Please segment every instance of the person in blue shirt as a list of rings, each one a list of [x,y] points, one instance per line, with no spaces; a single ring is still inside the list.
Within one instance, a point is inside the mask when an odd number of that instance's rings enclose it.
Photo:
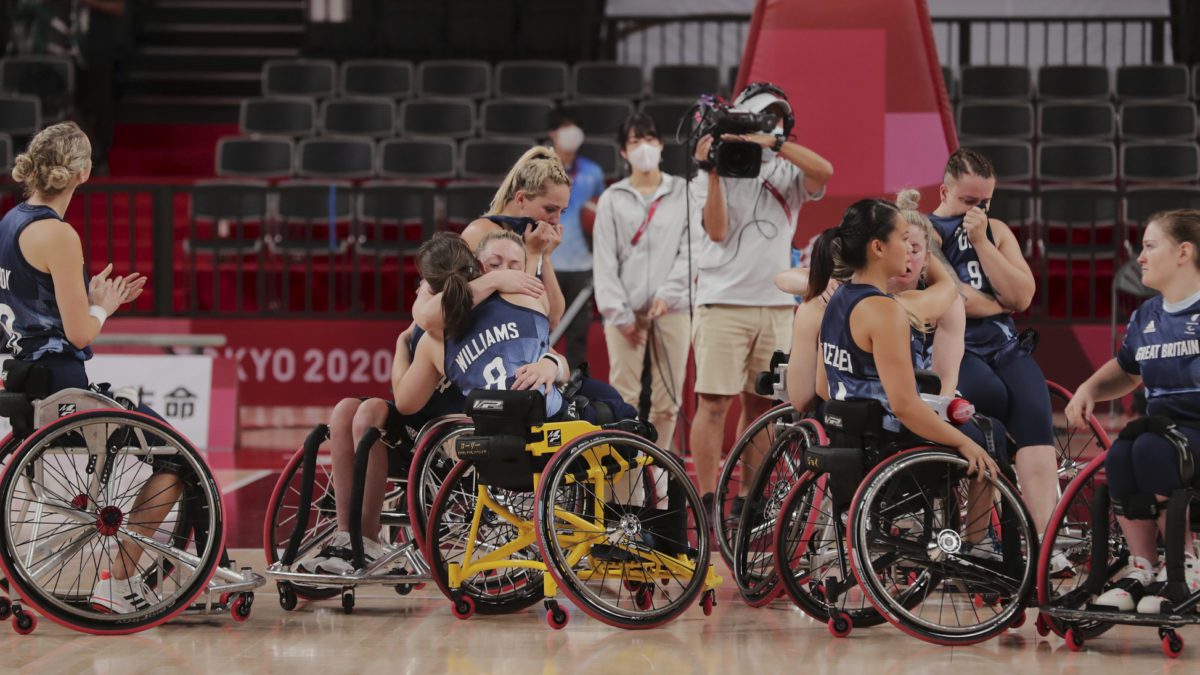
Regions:
[[[549,136],[555,153],[566,170],[571,182],[569,204],[559,217],[562,228],[562,242],[553,250],[552,258],[566,306],[570,307],[575,300],[592,282],[592,256],[590,239],[599,197],[606,188],[603,172],[599,165],[579,153],[585,137],[576,120],[566,111],[560,108],[551,113],[549,121]],[[587,302],[564,331],[565,353],[568,361],[577,366],[587,362],[588,335],[592,320],[592,303]]]
[[[47,395],[65,389],[90,387],[84,363],[92,357],[91,345],[109,316],[141,295],[147,279],[139,274],[111,277],[112,263],[90,280],[86,277],[82,243],[74,227],[63,220],[77,188],[90,179],[92,149],[88,138],[74,122],[65,122],[48,127],[35,135],[13,164],[12,179],[25,186],[27,199],[0,218],[0,322],[8,351],[21,366],[41,368],[48,376]],[[89,603],[100,611],[128,614],[149,605],[156,597],[138,571],[144,548],[123,536],[118,546],[104,556],[109,570],[97,570],[99,577]],[[181,469],[176,458],[157,456],[151,459],[152,473],[139,490],[128,512],[139,514],[128,521],[128,528],[145,536],[154,536],[182,493]],[[155,416],[155,412],[141,405],[138,411]]]
[[[1106,363],[1077,389],[1065,411],[1070,425],[1083,429],[1097,402],[1122,398],[1144,384],[1146,391],[1148,416],[1171,420],[1185,440],[1183,450],[1195,461],[1200,435],[1200,210],[1177,210],[1154,214],[1143,231],[1143,248],[1137,259],[1145,286],[1162,294],[1147,300],[1131,316],[1118,356]],[[1180,450],[1161,434],[1147,430],[1132,439],[1118,438],[1107,452],[1105,468],[1110,496],[1118,506],[1126,503],[1135,495],[1151,496],[1161,504],[1176,489],[1183,487]],[[1159,613],[1163,599],[1158,582],[1166,582],[1165,566],[1154,576],[1158,563],[1158,539],[1167,536],[1165,507],[1157,519],[1134,519],[1117,516],[1130,552],[1130,560],[1115,586],[1098,597],[1094,603],[1128,611],[1136,608],[1141,613]],[[1191,545],[1186,546],[1185,577],[1190,592],[1200,591],[1200,564]]]
[[[988,158],[974,151],[960,147],[947,159],[939,205],[929,217],[937,234],[937,249],[958,276],[966,310],[965,351],[959,374],[959,390],[982,413],[1002,421],[1015,443],[1014,468],[1025,500],[1039,534],[1044,531],[1058,500],[1058,470],[1048,389],[1044,375],[1029,350],[1022,345],[1011,313],[1027,310],[1035,292],[1035,280],[1015,235],[1005,223],[988,217],[986,210],[996,186],[995,172]]]

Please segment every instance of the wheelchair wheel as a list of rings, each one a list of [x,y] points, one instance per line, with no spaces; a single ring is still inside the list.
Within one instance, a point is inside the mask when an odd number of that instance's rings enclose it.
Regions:
[[[407,494],[407,511],[412,524],[412,531],[419,550],[424,552],[428,517],[434,499],[447,476],[458,460],[454,450],[456,439],[473,433],[474,427],[470,419],[462,417],[450,417],[430,423],[427,429],[423,429],[416,442],[409,471],[409,488]]]
[[[845,548],[845,511],[838,511],[826,475],[809,472],[803,475],[789,493],[781,508],[776,529],[775,555],[781,585],[796,605],[805,613],[823,623],[828,623],[837,616],[849,619],[853,627],[867,627],[883,623],[884,619],[868,601],[850,570],[850,565]]]
[[[305,525],[299,524],[302,486],[303,462],[305,451],[302,447],[292,457],[284,468],[275,486],[267,506],[267,516],[264,529],[264,551],[267,566],[278,562],[285,550],[295,528],[299,526],[306,527],[295,560],[317,554],[338,528],[329,450],[323,446],[318,455],[312,490],[312,507]],[[339,589],[289,583],[299,597],[311,600],[329,599],[338,595]]]
[[[28,606],[63,626],[98,634],[126,634],[155,626],[185,611],[204,590],[222,557],[224,536],[221,499],[215,483],[199,453],[181,435],[156,418],[128,411],[93,410],[64,417],[34,432],[9,459],[0,482],[0,571]],[[139,544],[143,551],[137,560],[125,559],[126,567],[133,566],[131,579],[141,583],[143,600],[132,602],[127,613],[109,613],[94,604],[93,589],[106,579],[124,552],[120,544]],[[153,524],[137,514],[167,506],[162,521]],[[179,497],[170,504],[154,502],[160,494],[179,489]]]
[[[1087,429],[1074,429],[1066,421],[1064,409],[1074,393],[1053,382],[1048,382],[1054,426],[1055,447],[1058,459],[1060,484],[1064,485],[1075,477],[1088,463],[1091,459],[1105,451],[1110,446],[1110,440],[1105,430],[1094,417],[1089,417]]]
[[[603,430],[580,435],[557,452],[543,471],[536,502],[536,530],[547,569],[565,595],[588,614],[605,623],[624,628],[650,628],[669,622],[695,603],[709,576],[709,532],[700,496],[677,457],[636,435],[619,431]]]
[[[802,420],[792,424],[783,423],[780,419],[775,440],[767,450],[754,476],[749,479],[734,538],[732,572],[740,593],[747,603],[756,607],[764,605],[775,599],[782,591],[775,565],[774,550],[776,524],[783,501],[804,473],[803,456],[806,448],[828,442],[820,425],[809,420]]]
[[[1038,606],[1083,609],[1095,597],[1109,588],[1109,581],[1129,562],[1129,552],[1109,498],[1104,466],[1105,455],[1101,454],[1087,463],[1067,486],[1045,532],[1038,562]],[[1097,637],[1111,628],[1112,624],[1094,621],[1074,621],[1070,626],[1080,638],[1089,639]],[[1045,626],[1060,636],[1066,636],[1067,626],[1048,615],[1041,615]],[[1054,553],[1062,553],[1071,566],[1064,570],[1051,570],[1051,561]]]
[[[1032,599],[1036,574],[1037,532],[1015,486],[1004,475],[977,482],[966,475],[967,460],[946,449],[923,447],[899,453],[878,464],[861,483],[852,503],[848,522],[852,570],[873,606],[895,626],[915,637],[938,644],[970,644],[983,641],[1005,630],[1023,614],[1026,601]]]
[[[543,570],[526,567],[499,568],[468,574],[458,589],[451,590],[448,569],[449,564],[465,564],[468,543],[473,550],[472,560],[494,553],[516,541],[523,527],[531,543],[505,555],[505,559],[539,563],[541,559],[536,543],[528,534],[531,527],[534,493],[509,491],[493,487],[486,488],[493,502],[507,511],[503,514],[485,507],[479,515],[478,527],[473,541],[470,536],[480,488],[471,462],[457,462],[446,476],[432,503],[427,527],[425,553],[432,578],[447,598],[457,603],[461,597],[469,598],[473,605],[472,614],[505,614],[525,609],[543,598]]]
[[[790,403],[783,403],[772,408],[751,423],[739,438],[724,460],[718,478],[714,502],[714,512],[705,515],[710,519],[721,554],[727,566],[732,569],[734,565],[733,549],[741,511],[751,482],[783,427],[797,418],[795,410]]]

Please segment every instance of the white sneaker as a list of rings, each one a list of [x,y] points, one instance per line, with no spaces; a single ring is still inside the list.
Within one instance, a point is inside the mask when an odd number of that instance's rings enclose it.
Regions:
[[[315,556],[304,559],[296,563],[297,570],[301,572],[310,573],[318,573],[321,566],[329,560],[329,559],[338,548],[349,548],[350,544],[350,537],[348,532],[344,531],[337,531]]]
[[[1135,606],[1135,596],[1140,597],[1147,587],[1154,579],[1153,565],[1149,560],[1131,555],[1129,563],[1124,570],[1122,576],[1115,581],[1114,586],[1096,598],[1093,604],[1112,608],[1118,611],[1132,611]]]
[[[1074,566],[1062,551],[1055,551],[1051,557],[1049,567],[1049,576],[1056,579],[1071,578],[1075,576]]]
[[[139,574],[132,578],[123,580],[113,578],[108,570],[102,570],[100,579],[95,585],[90,601],[92,607],[100,611],[118,614],[125,614],[148,609],[151,605],[151,601],[146,598],[157,600],[151,591],[142,580]]]
[[[331,542],[328,548],[332,547],[324,561],[316,565],[316,569],[319,573],[328,574],[350,575],[356,571],[353,564],[353,551],[348,533],[339,532]],[[386,552],[385,548],[379,543],[365,537],[363,537],[364,562],[367,567]]]
[[[1141,614],[1158,614],[1162,612],[1162,604],[1168,601],[1163,594],[1167,579],[1167,571],[1165,563],[1157,576],[1153,585],[1137,604],[1137,612]],[[1185,558],[1185,582],[1191,594],[1200,589],[1200,561],[1195,556],[1188,554]]]

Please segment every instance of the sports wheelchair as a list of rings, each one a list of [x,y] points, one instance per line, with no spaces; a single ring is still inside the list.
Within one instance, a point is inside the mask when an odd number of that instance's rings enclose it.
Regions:
[[[1038,632],[1045,637],[1052,632],[1064,638],[1070,651],[1082,651],[1087,640],[1098,637],[1117,624],[1156,626],[1164,654],[1173,659],[1181,654],[1185,643],[1175,629],[1184,625],[1200,623],[1200,592],[1189,592],[1185,583],[1184,558],[1188,539],[1200,530],[1200,494],[1194,466],[1195,453],[1181,436],[1174,434],[1174,424],[1160,418],[1144,418],[1131,422],[1126,431],[1132,436],[1145,432],[1160,434],[1172,442],[1180,454],[1185,487],[1174,491],[1166,503],[1160,503],[1151,495],[1139,495],[1121,510],[1129,519],[1155,519],[1165,509],[1167,534],[1160,546],[1160,557],[1166,561],[1167,579],[1161,611],[1155,615],[1126,612],[1095,604],[1094,599],[1112,586],[1114,577],[1128,564],[1130,552],[1116,518],[1119,513],[1109,494],[1105,463],[1109,443],[1104,431],[1094,420],[1088,420],[1092,431],[1105,440],[1100,452],[1091,457],[1068,484],[1043,538],[1052,545],[1044,547],[1038,566],[1038,603],[1041,610],[1037,623]],[[1054,574],[1047,553],[1052,548],[1064,552],[1072,563],[1072,574]]]
[[[425,551],[434,580],[452,604],[456,617],[515,612],[543,600],[549,625],[557,630],[567,625],[569,614],[554,598],[558,590],[593,618],[622,628],[650,628],[674,619],[699,599],[707,615],[715,606],[715,588],[722,582],[709,565],[708,527],[698,494],[677,457],[653,444],[654,428],[635,419],[596,425],[583,421],[546,422],[544,397],[536,391],[473,391],[466,406],[475,426],[475,435],[459,436],[454,447],[460,462],[449,472],[435,498],[429,516]]]
[[[362,498],[369,455],[381,435],[380,429],[369,429],[356,447],[350,515],[350,541],[356,572],[350,575],[315,573],[301,570],[301,563],[321,550],[337,531],[336,505],[329,456],[321,450],[330,433],[324,424],[313,429],[282,471],[269,501],[264,530],[264,550],[268,566],[266,574],[276,581],[280,604],[287,612],[295,609],[300,599],[322,600],[340,596],[344,613],[353,613],[356,587],[366,585],[390,585],[402,597],[432,580],[422,549],[427,516],[434,497],[457,460],[453,450],[456,439],[474,430],[469,418],[455,415],[437,418],[427,423],[416,435],[411,451],[401,444],[389,450],[389,487],[385,492],[381,520],[387,552],[369,565],[365,564],[361,527]]]
[[[0,619],[11,616],[16,632],[28,635],[38,623],[30,609],[70,629],[96,634],[126,634],[153,627],[179,615],[230,612],[235,622],[249,619],[255,589],[265,582],[248,568],[237,569],[225,552],[221,494],[201,454],[180,434],[158,418],[135,412],[137,393],[113,396],[101,390],[67,389],[47,395],[47,376],[38,366],[10,361],[5,367],[6,389],[0,393],[0,415],[11,421],[12,433],[0,443],[0,506],[0,571],[7,598],[0,598]],[[129,613],[111,613],[91,602],[96,582],[109,577],[114,560],[123,554],[122,543],[135,543],[143,549],[132,574],[148,590]],[[160,471],[176,475],[179,494],[160,523],[139,522],[138,512],[167,505],[153,503],[158,493],[142,496],[143,487]]]

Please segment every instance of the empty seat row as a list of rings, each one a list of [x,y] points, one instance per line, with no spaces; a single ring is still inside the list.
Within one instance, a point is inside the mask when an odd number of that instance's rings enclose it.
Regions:
[[[459,177],[493,180],[502,178],[531,144],[527,141],[508,139],[468,139],[460,145],[449,139],[425,138],[392,138],[376,143],[361,137],[329,136],[301,139],[298,143],[291,138],[275,136],[229,136],[218,140],[216,156],[216,174],[228,177],[277,178],[295,175],[314,178],[364,179],[376,176],[412,180],[446,180]],[[615,141],[607,139],[588,139],[578,152],[598,164],[607,180],[614,180],[625,174],[626,166]],[[669,140],[663,145],[662,170],[675,175],[682,175],[689,170],[686,146]]]
[[[692,98],[721,90],[723,85],[718,67],[703,65],[660,65],[652,69],[648,93],[642,67],[608,62],[579,62],[569,69],[565,63],[552,61],[506,61],[493,66],[485,61],[463,60],[434,60],[422,62],[414,67],[410,62],[394,60],[350,60],[339,65],[330,60],[276,59],[263,64],[262,91],[266,96],[306,96],[320,98],[339,96],[375,96],[399,99],[415,96],[453,96],[480,99],[491,97],[533,97],[562,99],[568,96],[637,99],[649,93],[654,96]]]
[[[1118,133],[1121,139],[1149,140],[1195,139],[1197,135],[1197,116],[1195,107],[1189,102],[1143,102],[1122,104],[1118,113],[1109,102],[1044,103],[1036,109],[1029,103],[965,102],[958,106],[956,123],[959,134],[966,137],[1017,139],[1030,139],[1036,136],[1045,139],[1114,139]]]
[[[57,122],[66,118],[71,109],[75,85],[75,74],[74,62],[68,58],[52,56],[11,56],[0,59],[0,92],[30,96],[36,98],[40,104],[39,113],[44,116],[46,122]]]
[[[29,136],[37,132],[42,127],[42,108],[40,99],[36,96],[24,95],[0,94],[0,133],[18,137]]]
[[[1181,64],[1123,65],[1115,69],[1115,88],[1112,82],[1114,77],[1109,68],[1098,65],[1076,65],[1044,66],[1039,68],[1036,87],[1030,69],[1025,66],[964,66],[959,74],[955,91],[961,100],[1011,100],[1026,101],[1035,98],[1042,100],[1083,100],[1106,101],[1114,97],[1120,101],[1143,100],[1177,100],[1200,99],[1200,68],[1192,70]],[[953,78],[949,69],[942,69],[948,88]]]
[[[1192,182],[1200,180],[1200,147],[1194,142],[1141,142],[1123,144],[1119,150],[1112,143],[1089,143],[1052,142],[1039,144],[1035,153],[1030,143],[1010,141],[966,141],[962,144],[982,153],[991,160],[1000,183],[1036,180],[1056,182],[1112,182],[1119,179],[1136,182]]]
[[[398,107],[393,100],[380,97],[333,99],[318,103],[311,98],[277,96],[242,100],[240,112],[240,129],[243,134],[273,134],[299,137],[318,133],[353,135],[380,138],[396,135],[466,138],[481,133],[485,136],[541,139],[546,137],[554,103],[545,99],[496,99],[484,101],[477,109],[473,100],[462,98],[435,98],[403,101]],[[563,106],[589,137],[612,138],[634,108],[629,102],[596,99],[566,102]],[[693,105],[690,101],[648,100],[641,103],[641,110],[654,119],[663,136],[671,136]]]

